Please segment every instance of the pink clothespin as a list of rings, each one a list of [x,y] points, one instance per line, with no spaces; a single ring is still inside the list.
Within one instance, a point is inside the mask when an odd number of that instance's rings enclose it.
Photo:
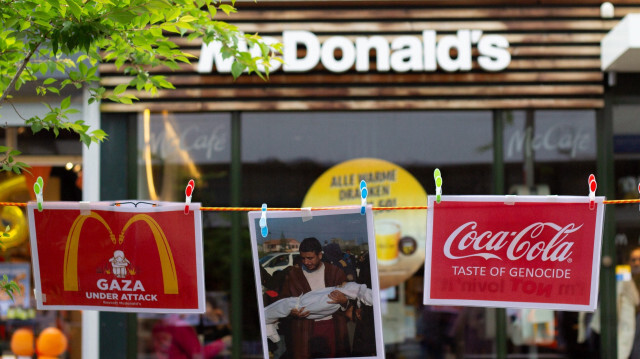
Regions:
[[[589,177],[588,181],[589,185],[589,197],[590,201],[589,203],[589,207],[592,211],[595,207],[595,193],[597,188],[597,184],[595,178],[595,177],[592,173]]]
[[[638,191],[640,194],[640,183],[638,186]],[[640,210],[640,206],[639,204],[639,208]]]
[[[185,202],[185,206],[184,211],[185,215],[189,213],[189,206],[191,202],[193,191],[195,186],[195,182],[192,178],[188,183],[185,192],[186,197]]]

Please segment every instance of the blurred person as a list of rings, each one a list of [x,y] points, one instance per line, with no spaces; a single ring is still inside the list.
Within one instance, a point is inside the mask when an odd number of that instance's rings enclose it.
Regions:
[[[633,341],[631,344],[631,350],[629,358],[634,359],[640,359],[640,309],[638,306],[639,303],[636,303],[635,314],[635,322],[633,336],[632,334]],[[629,260],[629,265],[631,269],[632,280],[635,285],[635,289],[640,291],[640,247],[636,247],[631,250]]]
[[[181,315],[171,314],[160,320],[155,324],[152,330],[153,345],[156,358],[161,359],[207,359],[216,357],[222,351],[230,347],[232,338],[228,336],[203,346],[200,342],[195,330]]]

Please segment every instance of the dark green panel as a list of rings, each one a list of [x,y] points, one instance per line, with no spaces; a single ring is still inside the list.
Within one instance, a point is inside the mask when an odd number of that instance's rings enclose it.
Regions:
[[[496,109],[493,113],[493,162],[492,166],[493,188],[493,194],[498,195],[504,194],[505,181],[504,159],[503,149],[504,127],[504,112]],[[497,308],[495,317],[496,323],[496,358],[503,359],[507,357],[507,321],[506,310],[502,308]]]
[[[232,341],[232,358],[236,359],[241,357],[242,345],[242,311],[241,309],[243,304],[242,281],[241,228],[241,212],[232,212],[231,219],[231,227],[232,225],[231,238],[232,243],[231,250],[231,255],[232,259],[231,268],[231,325],[234,329],[234,333]],[[231,187],[231,204],[234,208],[241,205],[241,119],[238,111],[232,114],[232,137],[231,141],[232,149],[231,176],[230,175]]]
[[[109,136],[108,140],[101,145],[100,161],[101,160],[100,200],[116,200],[132,198],[136,198],[136,157],[137,153],[136,146],[136,132],[135,119],[134,115],[126,114],[103,114],[101,127]]]
[[[601,329],[600,338],[601,354],[603,358],[617,358],[617,312],[615,266],[616,262],[615,233],[615,206],[609,205],[605,207],[601,263],[600,274],[599,304],[601,312]],[[598,186],[597,196],[605,196],[609,199],[615,198],[613,146],[613,104],[611,94],[605,94],[605,107],[602,111],[598,111],[596,128],[597,132],[597,174],[596,178]]]
[[[136,197],[136,136],[135,115],[125,114],[103,114],[101,127],[109,136],[109,140],[102,144],[100,158],[101,162],[100,195],[100,200],[118,200]],[[137,318],[136,314],[100,312],[100,331],[99,340],[100,358],[127,358],[134,359],[137,355]]]

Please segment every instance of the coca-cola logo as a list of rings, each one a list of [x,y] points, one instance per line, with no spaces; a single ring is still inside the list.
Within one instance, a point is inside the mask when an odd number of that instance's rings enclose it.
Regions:
[[[471,221],[461,225],[449,235],[444,246],[444,255],[450,259],[458,259],[474,257],[481,257],[485,259],[493,259],[504,260],[503,256],[512,261],[523,259],[530,261],[538,258],[543,261],[570,262],[574,242],[566,241],[567,236],[579,230],[583,226],[572,223],[563,226],[550,222],[537,222],[530,225],[518,232],[512,231],[500,231],[496,232],[488,231],[481,232],[476,230],[478,223]],[[501,250],[506,247],[506,251]]]

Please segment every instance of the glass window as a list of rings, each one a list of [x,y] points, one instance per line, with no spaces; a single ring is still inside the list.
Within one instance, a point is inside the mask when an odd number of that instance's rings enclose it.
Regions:
[[[192,201],[199,202],[204,206],[230,206],[230,181],[229,177],[231,153],[230,114],[199,113],[191,114],[165,112],[160,114],[141,115],[138,122],[138,198],[168,201],[184,201],[186,187],[189,180],[194,179],[196,183]],[[190,353],[205,353],[207,357],[228,355],[231,342],[231,330],[229,318],[230,262],[230,221],[228,213],[203,211],[203,249],[205,273],[206,311],[205,315],[180,315],[138,314],[138,358],[148,358],[163,354],[171,356],[179,348]],[[249,279],[252,272],[247,272]]]
[[[4,293],[0,293],[0,355],[11,355],[10,344],[12,337],[22,329],[26,328],[32,331],[36,338],[46,327],[58,327],[68,340],[67,358],[81,358],[81,311],[37,311],[33,295],[34,281],[31,272],[31,255],[29,241],[28,220],[25,207],[11,206],[1,206],[0,211],[0,219],[4,230],[9,225],[8,236],[0,238],[0,278],[6,274],[9,279],[15,281],[21,289],[21,293],[15,293],[13,301]],[[61,132],[58,140],[52,132],[42,131],[33,136],[30,129],[22,127],[3,127],[0,131],[0,144],[10,146],[24,153],[16,160],[28,163],[32,168],[20,175],[10,172],[0,172],[0,201],[24,203],[35,199],[33,185],[39,175],[44,179],[44,198],[48,201],[82,201],[82,187],[80,179],[82,174],[81,161],[82,145],[77,136],[71,135],[66,131]]]
[[[638,119],[638,113],[640,106],[635,104],[620,104],[613,106],[613,138],[615,191],[616,199],[637,199],[640,180],[640,123]],[[617,273],[630,273],[636,289],[640,289],[640,222],[638,222],[639,209],[637,204],[622,204],[615,206],[615,243],[617,263]],[[637,357],[639,349],[632,330],[624,330],[619,328],[618,332],[619,340],[624,340],[628,343],[633,343],[633,349],[630,345],[626,350],[632,350],[631,357]],[[619,348],[619,355],[624,352],[625,348]],[[619,310],[624,313],[625,308]],[[640,319],[636,315],[636,322]],[[638,332],[638,323],[635,328]],[[639,337],[636,332],[635,338]]]
[[[595,110],[537,110],[535,111],[504,111],[504,155],[507,190],[510,194],[569,195],[587,195],[587,177],[596,171],[595,161],[596,152]]]
[[[428,193],[434,192],[433,170],[439,167],[443,173],[445,194],[486,194],[491,192],[491,164],[493,159],[492,132],[492,113],[488,111],[418,111],[414,112],[312,112],[242,113],[243,205],[254,207],[265,202],[271,207],[300,207],[314,182],[327,170],[346,161],[363,158],[372,158],[388,161],[407,170]],[[469,355],[494,355],[495,319],[493,310],[482,308],[444,307],[430,307],[422,305],[423,268],[417,268],[408,278],[384,289],[382,294],[383,334],[388,357],[437,357]],[[420,226],[426,224],[426,211],[415,220]],[[350,176],[335,179],[337,185],[352,181]],[[255,341],[260,339],[258,331]],[[257,315],[254,319],[258,328]]]
[[[595,110],[530,110],[528,111],[507,111],[503,113],[505,174],[507,189],[510,194],[525,195],[575,195],[584,196],[588,194],[587,180],[590,173],[596,173],[596,147]],[[507,309],[508,358],[545,356],[549,358],[580,357],[592,357],[592,353],[597,350],[592,347],[591,337],[577,335],[581,329],[585,334],[592,318],[591,314],[535,309]]]

